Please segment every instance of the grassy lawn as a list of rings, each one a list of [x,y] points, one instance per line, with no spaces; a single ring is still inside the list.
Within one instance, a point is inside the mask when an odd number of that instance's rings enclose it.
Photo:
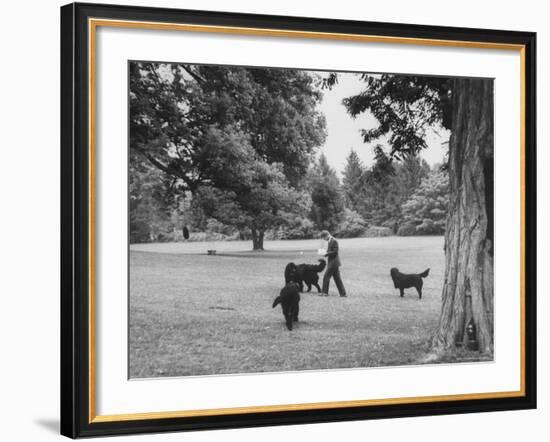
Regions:
[[[251,252],[251,242],[219,242],[215,244],[219,255],[209,256],[204,252],[213,244],[203,243],[143,244],[130,246],[130,376],[138,377],[174,376],[400,365],[418,363],[425,356],[429,337],[438,320],[444,268],[443,237],[389,237],[339,240],[343,266],[340,270],[349,298],[340,299],[332,282],[329,297],[318,297],[314,292],[301,295],[300,321],[291,333],[286,330],[280,306],[272,310],[271,305],[284,283],[283,272],[287,262],[316,263],[319,240],[293,241],[266,241],[266,252]],[[389,269],[394,266],[405,272],[420,272],[430,267],[430,276],[424,280],[423,300],[419,300],[414,289],[406,290],[405,298],[399,298],[390,278]]]

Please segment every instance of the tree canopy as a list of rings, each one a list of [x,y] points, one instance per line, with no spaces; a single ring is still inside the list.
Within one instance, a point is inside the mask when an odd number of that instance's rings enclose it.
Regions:
[[[311,193],[312,206],[311,207],[311,218],[318,229],[333,231],[340,220],[344,207],[344,201],[342,195],[340,183],[335,170],[329,165],[325,155],[321,154],[318,161],[311,170],[308,182]]]
[[[422,234],[441,234],[445,232],[445,227],[449,198],[449,183],[448,174],[441,170],[436,169],[424,178],[420,184],[402,206],[403,222],[399,233],[403,235]]]
[[[373,75],[365,73],[359,75],[365,84],[364,90],[357,95],[344,99],[344,103],[350,115],[354,117],[369,110],[379,123],[378,127],[362,130],[363,139],[366,144],[387,136],[390,149],[389,157],[402,159],[407,155],[415,155],[421,150],[427,147],[426,139],[428,131],[439,126],[446,129],[450,129],[452,116],[451,93],[452,79],[441,77],[396,75],[392,74]]]
[[[261,231],[277,224],[285,212],[295,207],[301,211],[301,205],[291,206],[288,201],[299,199],[296,188],[305,175],[317,147],[323,143],[325,136],[325,119],[316,108],[321,99],[320,78],[308,72],[288,69],[250,68],[133,62],[130,66],[130,149],[141,158],[175,179],[181,191],[190,191],[205,202],[207,211],[213,197],[220,198],[226,221],[240,227],[247,224],[250,229]]]
[[[351,149],[346,161],[346,165],[343,172],[342,187],[347,206],[353,210],[357,210],[361,202],[361,192],[363,185],[363,179],[364,167],[357,153],[354,149]]]

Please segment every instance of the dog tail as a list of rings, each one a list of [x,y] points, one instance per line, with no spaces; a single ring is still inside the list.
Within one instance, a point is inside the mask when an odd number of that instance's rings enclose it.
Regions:
[[[323,259],[319,259],[319,264],[315,267],[315,271],[318,273],[322,272],[325,268],[326,264],[326,261]]]
[[[272,308],[275,308],[281,301],[280,296],[277,296],[274,301],[272,305]]]
[[[418,275],[422,278],[424,278],[428,276],[430,269],[429,267],[428,269]]]

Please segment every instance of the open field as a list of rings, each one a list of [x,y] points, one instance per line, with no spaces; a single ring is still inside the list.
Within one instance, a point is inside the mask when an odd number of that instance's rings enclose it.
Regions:
[[[301,294],[300,321],[291,333],[286,330],[280,306],[272,310],[271,305],[284,283],[283,272],[287,262],[316,263],[319,240],[291,241],[266,241],[264,252],[251,252],[251,242],[216,242],[217,256],[207,256],[205,252],[212,244],[204,243],[135,244],[130,247],[130,377],[174,376],[400,365],[419,363],[426,353],[429,336],[438,319],[444,268],[443,237],[386,237],[386,238],[339,239],[342,262],[341,273],[349,298],[340,299],[332,281],[329,297],[318,297],[314,292]],[[424,280],[423,300],[419,300],[414,289],[408,289],[404,298],[399,298],[390,278],[389,269],[394,266],[405,272],[420,272],[430,267],[430,276]]]

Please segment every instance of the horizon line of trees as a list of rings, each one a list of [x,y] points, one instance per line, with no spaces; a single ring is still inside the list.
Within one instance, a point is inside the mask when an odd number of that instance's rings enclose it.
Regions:
[[[397,162],[378,145],[374,145],[375,159],[372,167],[363,166],[355,150],[351,151],[341,180],[322,154],[317,156],[326,136],[326,122],[318,108],[324,88],[330,87],[330,81],[316,73],[290,69],[250,68],[143,62],[131,62],[130,70],[130,242],[172,241],[181,239],[183,225],[193,232],[192,239],[252,239],[253,249],[263,249],[264,239],[290,239],[311,238],[324,228],[342,237],[384,235],[442,234],[444,230],[446,180],[443,173],[424,184],[424,194],[413,197],[413,193],[432,172],[427,164],[418,159],[414,149],[403,155],[402,162]]]
[[[431,168],[426,161],[414,156],[409,156],[400,163],[390,162],[379,145],[376,149],[376,162],[370,167],[364,166],[355,150],[351,149],[341,179],[323,154],[309,167],[301,184],[303,188],[299,199],[295,200],[293,210],[281,215],[281,222],[264,232],[264,239],[304,239],[315,238],[321,230],[328,230],[339,237],[383,236],[440,235],[444,233],[448,201],[448,174],[439,164]],[[130,239],[131,243],[176,241],[183,240],[182,227],[187,227],[191,233],[191,240],[199,241],[218,240],[253,240],[251,229],[245,227],[239,229],[223,218],[227,213],[227,202],[211,188],[203,188],[194,195],[189,191],[182,193],[175,189],[174,180],[167,179],[166,175],[153,167],[142,164],[140,170],[135,170],[132,164],[130,192]]]

